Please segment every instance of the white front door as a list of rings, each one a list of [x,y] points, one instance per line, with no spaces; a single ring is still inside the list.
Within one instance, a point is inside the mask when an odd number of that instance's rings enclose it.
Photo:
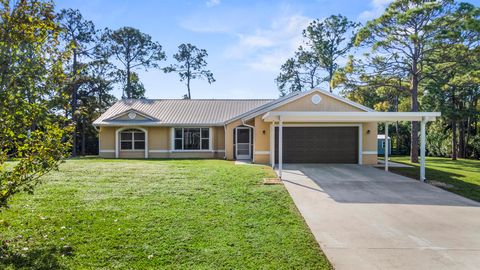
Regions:
[[[237,160],[246,159],[251,159],[251,128],[247,127],[237,127],[236,130],[236,135],[235,139],[236,145],[236,158]]]

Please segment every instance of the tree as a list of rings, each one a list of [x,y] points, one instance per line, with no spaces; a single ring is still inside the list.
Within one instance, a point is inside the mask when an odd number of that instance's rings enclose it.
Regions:
[[[444,20],[449,29],[436,36],[435,42],[441,49],[430,55],[429,61],[430,65],[425,70],[429,75],[425,84],[426,92],[422,101],[430,109],[442,111],[443,123],[446,129],[451,129],[451,156],[453,160],[467,156],[468,144],[471,135],[475,135],[472,123],[478,113],[476,106],[480,93],[480,9],[470,4],[462,3],[452,14],[448,14]]]
[[[367,53],[367,59],[371,60],[366,63],[351,56],[344,67],[338,69],[334,76],[332,83],[334,87],[341,85],[343,86],[343,94],[349,99],[379,111],[388,111],[393,112],[408,111],[410,106],[409,95],[409,84],[404,73],[392,69],[395,67],[386,66],[381,56],[374,58],[369,58]],[[396,145],[396,152],[400,154],[409,153],[405,146],[409,146],[410,135],[408,131],[402,123],[397,121],[395,124],[395,131],[396,135],[391,145]],[[380,125],[380,129],[384,128]],[[378,131],[383,133],[383,130]]]
[[[209,84],[215,82],[213,74],[210,70],[206,69],[207,63],[205,59],[209,56],[205,49],[200,49],[195,46],[191,44],[187,43],[188,44],[182,44],[178,46],[179,51],[173,55],[174,59],[179,63],[171,65],[168,67],[164,68],[164,72],[173,72],[178,73],[181,82],[185,81],[187,89],[187,94],[183,97],[191,100],[191,80],[199,78],[201,79],[206,78]]]
[[[50,108],[51,99],[65,100],[57,97],[63,94],[63,86],[65,82],[64,63],[68,56],[59,46],[58,36],[62,33],[55,19],[54,7],[51,3],[39,1],[18,1],[12,5],[9,1],[0,1],[0,209],[6,207],[10,198],[21,191],[33,192],[34,188],[41,181],[41,176],[58,167],[60,161],[66,155],[70,145],[66,137],[71,130],[65,126],[65,121],[59,113]],[[6,162],[12,158],[18,158],[17,163]]]
[[[85,155],[88,151],[89,154],[95,154],[98,147],[98,140],[97,131],[92,127],[92,122],[110,107],[117,99],[109,93],[113,88],[115,81],[115,71],[113,65],[104,59],[99,58],[88,63],[82,71],[82,77],[85,78],[85,83],[83,83],[79,89],[78,120],[80,124],[81,151],[81,155]]]
[[[116,75],[114,66],[105,59],[100,57],[97,58],[99,59],[89,62],[87,67],[84,71],[84,76],[88,78],[86,82],[83,86],[85,89],[85,96],[92,96],[96,98],[95,104],[95,108],[98,112],[100,114],[107,110],[116,100],[114,96],[109,93],[113,88],[115,81]]]
[[[276,80],[277,85],[281,93],[280,95],[284,96],[288,93],[309,90],[317,86],[323,79],[319,75],[320,65],[317,58],[313,54],[312,52],[304,50],[303,47],[300,47],[293,58],[288,59],[281,67],[281,71]]]
[[[349,50],[353,47],[353,42],[352,37],[354,37],[359,24],[350,21],[345,17],[341,15],[333,15],[323,20],[313,20],[303,32],[305,47],[300,46],[294,57],[289,59],[282,65],[280,74],[276,79],[277,84],[282,96],[289,92],[304,91],[315,87],[322,82],[328,82],[330,92],[333,92],[333,80],[335,72],[338,67],[338,60],[346,55]]]
[[[368,46],[372,48],[372,57],[367,61],[379,61],[393,72],[404,73],[408,74],[410,83],[409,88],[411,99],[411,111],[416,113],[419,109],[419,104],[418,100],[419,90],[419,85],[426,76],[424,67],[428,65],[427,60],[430,55],[440,48],[433,43],[435,36],[448,27],[442,20],[451,10],[454,4],[454,0],[397,0],[390,4],[384,13],[378,18],[367,23],[359,32],[354,43],[358,46]],[[412,122],[411,133],[411,162],[418,162],[418,122]],[[398,76],[398,74],[392,73],[387,76]],[[383,70],[382,74],[387,74]]]
[[[128,98],[136,99],[140,99],[145,98],[145,88],[143,84],[141,82],[137,73],[132,71],[128,77],[127,73],[123,70],[117,70],[116,75],[116,81],[122,85],[122,89],[126,89],[127,88],[127,84],[130,83],[130,97]],[[128,78],[130,78],[129,82]]]
[[[323,20],[314,20],[303,32],[304,37],[307,38],[307,43],[312,50],[314,56],[320,64],[322,69],[328,73],[325,79],[329,84],[329,89],[332,93],[332,80],[335,72],[338,67],[338,59],[346,55],[346,54],[353,46],[353,37],[355,36],[355,32],[359,24],[348,20],[347,18],[341,15],[333,15]]]
[[[146,69],[151,67],[155,68],[159,68],[159,63],[166,59],[165,53],[163,52],[162,47],[159,43],[153,41],[150,35],[141,32],[137,29],[130,27],[123,27],[114,31],[106,29],[104,34],[102,36],[101,42],[106,45],[106,51],[109,57],[114,56],[117,61],[122,65],[124,69],[118,68],[119,70],[123,70],[123,72],[118,74],[125,77],[126,82],[123,91],[122,98],[134,98],[133,93],[135,87],[132,81],[133,71],[138,68],[142,67]]]
[[[72,151],[72,156],[77,156],[77,144],[78,124],[77,117],[79,113],[77,110],[79,98],[78,97],[78,90],[82,83],[81,70],[82,67],[81,58],[87,56],[92,47],[89,47],[95,39],[96,30],[92,21],[86,20],[84,19],[79,10],[67,9],[62,9],[58,15],[58,19],[63,30],[60,35],[62,40],[66,43],[66,46],[72,50],[72,58],[69,68],[70,74],[69,82],[67,86],[71,96],[71,115],[74,126],[74,130],[72,138],[72,142],[73,146]]]

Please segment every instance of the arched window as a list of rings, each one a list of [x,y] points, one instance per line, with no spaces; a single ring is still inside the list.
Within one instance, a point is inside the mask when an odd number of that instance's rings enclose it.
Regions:
[[[145,148],[145,134],[143,131],[136,129],[130,129],[122,131],[121,130],[120,139],[120,149],[123,150],[144,150]]]

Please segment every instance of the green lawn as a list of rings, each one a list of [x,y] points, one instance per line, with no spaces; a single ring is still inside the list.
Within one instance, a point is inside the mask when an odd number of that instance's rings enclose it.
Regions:
[[[217,160],[124,160],[80,159],[68,161],[62,165],[60,171],[49,174],[33,195],[21,194],[11,204],[11,208],[0,213],[0,261],[0,269],[110,269],[115,268],[132,269],[331,269],[329,264],[283,186],[262,186],[262,179],[274,175],[270,168],[262,166],[235,166],[232,162]]]
[[[448,158],[427,157],[426,162],[426,179],[441,182],[448,185],[444,187],[441,187],[445,189],[476,201],[480,201],[480,160],[461,159],[454,161]],[[419,164],[411,164],[408,157],[403,157],[394,156],[389,160],[397,162],[413,165],[415,168],[390,168],[390,171],[413,178],[419,179]]]

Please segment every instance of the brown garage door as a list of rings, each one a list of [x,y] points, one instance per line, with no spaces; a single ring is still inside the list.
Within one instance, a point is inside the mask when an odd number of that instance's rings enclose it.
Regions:
[[[283,127],[283,163],[358,163],[358,127]],[[276,143],[275,150],[276,161],[278,162],[278,128],[276,128],[275,135],[275,139]]]

